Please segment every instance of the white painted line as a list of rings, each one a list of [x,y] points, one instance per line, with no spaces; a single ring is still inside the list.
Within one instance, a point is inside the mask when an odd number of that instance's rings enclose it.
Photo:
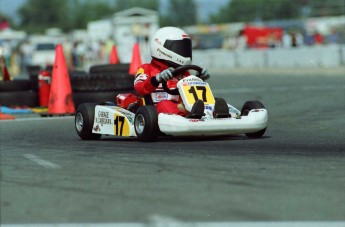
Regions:
[[[56,169],[61,168],[61,166],[52,162],[42,159],[35,155],[31,154],[24,154],[23,156],[28,159],[43,167],[47,168]]]
[[[314,222],[310,221],[302,222],[301,221],[297,222],[278,222],[273,222],[170,222],[160,223],[162,222],[154,223],[149,222],[147,223],[89,223],[81,224],[83,223],[69,224],[64,223],[48,224],[2,224],[1,227],[111,227],[143,227],[162,226],[177,227],[181,226],[186,227],[229,227],[227,226],[236,227],[301,227],[299,226],[308,227],[345,227],[345,222]]]
[[[75,223],[77,224],[70,224],[59,223],[55,224],[5,224],[0,226],[3,227],[148,227],[148,225],[141,223],[99,223],[85,224],[79,223],[81,224]]]

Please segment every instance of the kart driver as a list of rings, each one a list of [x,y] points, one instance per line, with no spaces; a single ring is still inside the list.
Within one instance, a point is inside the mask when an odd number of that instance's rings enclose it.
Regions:
[[[175,88],[178,81],[178,79],[173,77],[172,73],[176,67],[183,65],[190,65],[192,62],[192,46],[190,37],[181,29],[174,27],[165,27],[158,30],[152,37],[150,45],[151,56],[152,58],[151,63],[141,65],[137,71],[134,83],[135,91],[140,95],[149,96],[156,107],[158,113],[168,113],[180,115],[189,118],[201,119],[204,114],[204,104],[202,100],[196,100],[189,114],[183,106],[179,95],[171,95],[164,91],[160,82],[167,81],[168,87],[171,88],[171,87]],[[214,117],[228,117],[229,113],[227,104],[225,100],[221,98],[216,100],[214,112]],[[204,80],[210,79],[210,75],[206,69],[202,69],[201,75],[199,77]],[[186,72],[179,76],[180,78],[190,75]]]

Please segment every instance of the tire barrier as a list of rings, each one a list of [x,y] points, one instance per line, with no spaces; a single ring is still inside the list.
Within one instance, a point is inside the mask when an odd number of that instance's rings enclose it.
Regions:
[[[124,90],[128,90],[133,88],[134,78],[133,76],[129,77],[130,76],[124,74],[115,76],[111,75],[103,74],[105,75],[99,74],[92,74],[87,76],[81,76],[73,77],[72,76],[71,81],[73,92],[98,91],[103,91]]]
[[[28,90],[26,91],[16,91],[0,92],[0,105],[2,106],[6,106],[10,107],[15,106],[36,107],[38,106],[38,95],[36,91]]]
[[[88,102],[99,103],[108,101],[112,102],[116,102],[116,96],[120,93],[134,93],[134,86],[133,88],[134,81],[134,76],[128,74],[129,64],[106,64],[102,65],[95,65],[90,68],[89,73],[85,73],[77,72],[71,74],[71,81],[73,92],[73,97],[76,107],[83,103]]]
[[[33,91],[31,88],[31,81],[29,80],[11,80],[9,81],[0,81],[0,105],[3,106],[19,106],[34,107],[38,105],[38,96],[37,91]]]
[[[10,80],[6,81],[0,81],[0,91],[1,93],[6,92],[19,91],[30,90],[31,88],[31,81],[29,80]]]
[[[91,75],[92,74],[105,73],[112,74],[118,72],[124,73],[128,73],[129,69],[129,64],[104,64],[102,65],[97,65],[91,66],[89,71]]]
[[[72,88],[74,92],[97,91],[105,91],[124,90],[128,90],[133,89],[134,77],[128,74],[128,70],[129,64],[118,64],[116,65],[108,64],[106,65],[101,65],[91,66],[89,74],[85,73],[75,73],[71,74],[71,80]]]
[[[133,85],[134,81],[134,76],[128,74],[129,64],[107,64],[103,65],[95,65],[90,68],[89,72],[81,71],[69,71],[72,89],[72,94],[75,106],[76,107],[80,104],[86,102],[93,102],[98,103],[108,101],[115,102],[117,94],[122,93],[133,93],[134,91]],[[37,68],[33,68],[30,75],[30,79],[24,80],[0,81],[0,105],[5,106],[19,106],[36,107],[39,105],[38,84],[38,73]]]

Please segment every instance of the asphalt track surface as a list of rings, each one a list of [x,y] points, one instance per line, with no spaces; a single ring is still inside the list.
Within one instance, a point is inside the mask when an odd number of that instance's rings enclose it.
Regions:
[[[0,121],[1,153],[1,224],[15,224],[94,223],[205,223],[242,223],[292,223],[307,222],[345,225],[345,75],[324,75],[321,70],[316,76],[295,72],[290,75],[273,74],[267,75],[236,75],[216,74],[209,81],[215,95],[223,97],[239,109],[246,100],[258,100],[264,103],[269,113],[269,127],[262,139],[249,139],[242,135],[217,138],[162,138],[156,143],[141,143],[132,138],[102,137],[101,141],[81,141],[74,130],[74,117],[47,118],[28,118],[23,116],[14,121]]]

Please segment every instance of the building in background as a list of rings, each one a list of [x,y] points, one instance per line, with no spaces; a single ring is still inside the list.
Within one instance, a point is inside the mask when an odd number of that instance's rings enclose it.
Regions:
[[[101,42],[108,51],[112,44],[116,44],[119,56],[121,62],[126,63],[130,62],[132,54],[132,48],[135,42],[139,42],[141,48],[142,58],[146,57],[149,50],[148,43],[154,33],[159,27],[159,14],[155,11],[137,7],[118,12],[112,15],[112,17],[107,19],[89,22],[87,28],[89,38],[94,42],[96,41]]]

